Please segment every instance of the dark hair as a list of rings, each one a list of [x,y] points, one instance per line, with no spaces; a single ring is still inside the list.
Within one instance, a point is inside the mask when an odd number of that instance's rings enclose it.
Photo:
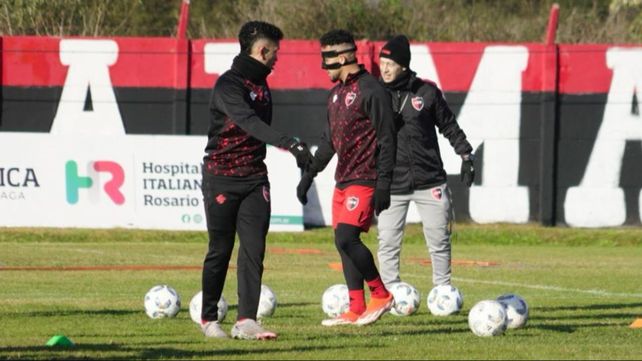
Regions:
[[[335,45],[347,43],[349,44],[356,45],[352,34],[346,30],[340,29],[336,29],[328,32],[321,36],[320,41],[321,46],[323,47],[331,45]]]
[[[261,21],[251,21],[244,24],[241,28],[238,35],[241,51],[242,52],[250,53],[253,45],[258,39],[268,39],[277,42],[283,39],[283,32],[276,25]]]

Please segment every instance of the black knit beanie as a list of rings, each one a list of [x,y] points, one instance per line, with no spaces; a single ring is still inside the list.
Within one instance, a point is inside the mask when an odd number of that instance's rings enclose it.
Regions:
[[[406,36],[402,35],[398,35],[387,42],[382,48],[380,53],[380,57],[388,58],[394,61],[403,67],[408,68],[410,63],[411,55],[410,53],[409,42]]]

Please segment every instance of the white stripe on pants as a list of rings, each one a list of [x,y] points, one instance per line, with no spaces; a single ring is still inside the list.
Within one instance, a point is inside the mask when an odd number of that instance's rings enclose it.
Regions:
[[[433,285],[450,284],[451,274],[451,242],[450,238],[451,202],[448,189],[446,183],[439,186],[405,195],[391,195],[391,206],[378,216],[378,238],[379,242],[378,257],[381,277],[386,286],[400,281],[400,257],[401,247],[408,208],[411,201],[415,203],[421,219],[426,243],[432,263],[432,277]]]

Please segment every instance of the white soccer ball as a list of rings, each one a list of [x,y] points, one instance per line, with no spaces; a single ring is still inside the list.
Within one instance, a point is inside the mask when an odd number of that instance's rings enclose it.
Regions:
[[[174,317],[180,311],[181,301],[179,294],[171,287],[167,285],[158,285],[151,288],[146,294],[144,298],[144,305],[146,314],[153,319],[168,317]]]
[[[194,295],[190,302],[189,309],[191,319],[196,323],[199,324],[201,323],[202,301],[202,291],[200,291],[195,295]],[[222,294],[217,304],[218,308],[217,317],[217,321],[221,322],[225,319],[228,309],[228,304]]]
[[[258,308],[257,313],[257,319],[260,318],[272,316],[274,314],[277,303],[276,295],[274,293],[268,286],[261,284],[261,290]]]
[[[496,300],[504,306],[506,311],[507,321],[507,328],[512,329],[523,327],[526,323],[529,315],[529,309],[527,304],[524,299],[519,296],[515,294],[506,294],[499,296]]]
[[[447,316],[459,312],[463,305],[463,296],[457,288],[451,285],[438,285],[432,289],[427,297],[427,301],[428,307],[431,313],[436,316]]]
[[[322,296],[322,306],[323,312],[329,316],[329,317],[334,318],[346,312],[349,308],[349,294],[348,287],[344,284],[336,284],[331,286],[325,290]]]
[[[417,289],[411,285],[405,282],[398,282],[390,286],[389,291],[393,294],[394,300],[394,307],[389,311],[396,316],[408,316],[414,313],[418,310],[420,303],[420,295]]]
[[[469,327],[475,335],[485,337],[501,335],[506,329],[506,312],[504,306],[495,300],[483,300],[474,305],[470,311],[468,317],[468,321]]]

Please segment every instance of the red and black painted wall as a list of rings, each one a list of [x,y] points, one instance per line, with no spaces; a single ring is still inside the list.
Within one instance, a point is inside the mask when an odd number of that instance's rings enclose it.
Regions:
[[[421,77],[437,82],[477,151],[478,180],[472,190],[462,187],[458,180],[458,163],[446,142],[441,144],[454,195],[457,219],[478,221],[537,222],[578,226],[613,226],[623,224],[641,224],[642,152],[642,121],[639,110],[639,93],[642,88],[642,46],[467,43],[412,43],[412,67]],[[72,102],[86,112],[94,111],[112,93],[126,134],[206,135],[208,124],[208,105],[211,89],[219,75],[229,67],[239,48],[234,39],[108,38],[1,37],[0,132],[50,132],[62,102]],[[274,101],[274,127],[315,145],[326,118],[325,100],[332,83],[321,68],[318,42],[304,40],[283,40],[274,73],[268,78]],[[358,60],[376,75],[379,50],[383,43],[363,41],[358,44]],[[84,87],[82,98],[64,98],[65,87]],[[65,52],[61,44],[68,40],[86,40],[88,45],[72,47]],[[625,214],[624,219],[611,217],[615,207]],[[108,71],[108,80],[94,73]],[[488,209],[478,204],[496,204]],[[109,56],[101,57],[99,52],[109,52]]]

